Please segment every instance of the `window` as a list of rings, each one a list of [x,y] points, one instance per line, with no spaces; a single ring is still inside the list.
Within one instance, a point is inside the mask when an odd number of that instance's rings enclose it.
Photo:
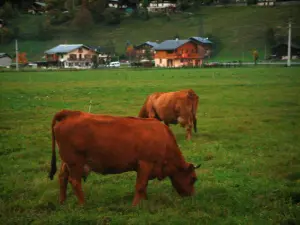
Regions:
[[[162,59],[159,59],[159,63],[161,64],[162,63]]]
[[[72,60],[76,60],[76,54],[70,54],[69,58]]]
[[[83,51],[82,47],[81,49],[80,47],[78,50],[79,53],[82,53]]]

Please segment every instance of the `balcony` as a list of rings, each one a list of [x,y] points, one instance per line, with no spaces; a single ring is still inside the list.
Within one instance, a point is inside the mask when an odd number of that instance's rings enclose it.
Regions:
[[[67,61],[76,62],[90,62],[93,60],[90,58],[67,58]]]

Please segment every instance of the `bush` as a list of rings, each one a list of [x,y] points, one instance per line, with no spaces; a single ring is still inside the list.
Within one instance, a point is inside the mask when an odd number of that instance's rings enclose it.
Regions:
[[[52,39],[53,35],[52,37],[52,30],[50,26],[51,25],[45,24],[47,23],[40,22],[38,25],[37,39],[43,41],[49,40]]]
[[[104,19],[103,13],[105,10],[106,5],[106,1],[104,0],[97,0],[93,2],[89,5],[89,8],[92,14],[95,21],[98,22],[102,22]]]
[[[147,8],[140,8],[138,15],[139,17],[140,18],[144,20],[148,20],[149,19],[149,15],[148,10]]]
[[[257,4],[257,0],[247,0],[247,5],[252,5]]]
[[[10,29],[3,27],[5,28],[0,29],[0,44],[6,44],[10,42],[14,37],[13,33]]]
[[[10,2],[6,1],[4,5],[3,6],[3,7],[0,12],[0,17],[6,19],[12,18],[17,16],[18,12],[17,14],[17,11],[14,10]]]
[[[93,26],[94,22],[90,11],[84,6],[82,6],[80,10],[77,12],[73,21],[73,25],[79,29],[80,30],[87,30]]]
[[[103,15],[107,24],[111,24],[112,25],[116,24],[120,24],[121,20],[121,13],[118,9],[112,8],[108,8],[104,11]]]
[[[51,15],[50,23],[53,25],[59,25],[66,22],[71,20],[73,17],[71,13],[63,13],[59,11],[54,11],[56,12],[52,12]]]
[[[19,27],[13,27],[13,31],[12,31],[14,39],[15,38],[19,38],[20,36],[20,31]]]

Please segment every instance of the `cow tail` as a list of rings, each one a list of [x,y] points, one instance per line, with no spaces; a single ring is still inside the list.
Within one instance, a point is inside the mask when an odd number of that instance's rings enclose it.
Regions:
[[[196,98],[194,99],[193,106],[193,118],[194,132],[197,133],[197,119],[196,117],[198,105],[199,98],[196,94]]]
[[[191,89],[188,91],[188,96],[189,96],[191,100],[192,98],[192,108],[193,124],[194,132],[197,133],[197,120],[196,116],[198,104],[198,100],[199,98],[195,92]]]
[[[147,106],[149,98],[149,96],[148,96],[143,105],[139,113],[138,117],[143,118],[147,118],[148,117]]]
[[[52,120],[51,128],[52,138],[52,153],[51,164],[51,168],[49,173],[49,177],[52,181],[57,170],[56,161],[56,156],[55,143],[55,136],[54,127],[56,123],[65,119],[70,116],[78,115],[82,112],[79,111],[63,110],[55,114]]]
[[[197,133],[197,121],[196,117],[194,117],[193,122],[194,128],[194,132]]]
[[[54,127],[56,123],[57,115],[58,114],[56,114],[53,119],[52,122],[51,128],[52,136],[52,153],[51,164],[51,168],[49,173],[49,177],[52,181],[53,179],[53,178],[57,170],[56,161],[56,157],[55,142],[55,138]]]

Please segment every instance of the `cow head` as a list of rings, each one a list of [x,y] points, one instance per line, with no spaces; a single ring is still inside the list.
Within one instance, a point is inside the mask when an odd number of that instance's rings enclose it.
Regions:
[[[185,167],[180,169],[172,175],[170,177],[173,187],[175,188],[179,195],[183,197],[185,196],[189,196],[194,195],[195,191],[194,189],[194,185],[197,179],[197,176],[195,172],[195,169],[200,167],[200,165],[196,166],[190,163],[187,163]]]

